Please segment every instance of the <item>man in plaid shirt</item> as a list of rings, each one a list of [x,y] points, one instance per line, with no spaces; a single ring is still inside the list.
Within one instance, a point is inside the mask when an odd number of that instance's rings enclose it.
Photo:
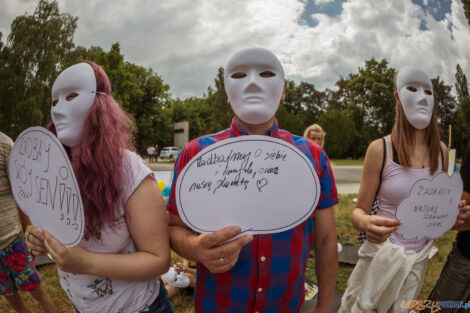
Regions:
[[[229,103],[235,114],[230,128],[217,133],[200,137],[189,142],[181,152],[175,165],[173,184],[168,205],[170,216],[170,236],[172,248],[184,258],[197,260],[197,278],[195,296],[195,305],[197,313],[216,312],[238,313],[245,312],[298,312],[304,300],[304,274],[311,245],[314,242],[315,266],[319,286],[318,303],[312,313],[328,312],[333,299],[337,273],[337,236],[334,219],[333,205],[338,202],[334,179],[328,158],[323,150],[316,144],[302,137],[296,136],[279,128],[275,115],[278,107],[285,95],[284,73],[280,62],[272,52],[259,48],[253,48],[240,51],[233,56],[227,65],[224,79]],[[243,135],[264,135],[274,137],[291,143],[304,153],[312,162],[320,180],[321,188],[320,201],[312,217],[292,229],[275,234],[245,235],[228,242],[242,231],[238,226],[227,227],[210,234],[198,234],[187,228],[178,215],[175,199],[175,185],[178,174],[184,167],[199,151],[212,144],[222,140]]]

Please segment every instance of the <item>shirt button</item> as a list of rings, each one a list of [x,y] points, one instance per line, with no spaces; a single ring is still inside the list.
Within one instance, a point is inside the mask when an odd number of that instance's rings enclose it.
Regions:
[[[265,256],[263,256],[259,259],[263,262],[266,260]]]
[[[258,292],[262,292],[264,290],[262,288],[258,288]]]

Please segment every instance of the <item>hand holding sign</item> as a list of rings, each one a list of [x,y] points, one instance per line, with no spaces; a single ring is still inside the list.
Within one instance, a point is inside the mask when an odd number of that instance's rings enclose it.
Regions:
[[[84,223],[83,206],[77,182],[67,154],[62,145],[52,133],[41,127],[31,127],[22,132],[18,137],[10,153],[9,166],[9,177],[14,197],[19,206],[37,227],[48,230],[51,234],[66,246],[72,246],[80,242],[84,229]]]
[[[243,232],[258,234],[281,232],[296,226],[311,216],[319,200],[320,194],[320,182],[311,161],[293,145],[282,140],[265,136],[242,136],[221,141],[206,148],[197,154],[184,168],[178,177],[175,188],[176,202],[181,219],[193,230],[200,233],[210,233],[228,226],[240,226]]]
[[[433,178],[433,180],[421,179],[414,184],[410,192],[410,197],[401,202],[395,216],[403,222],[397,231],[405,240],[435,239],[440,237],[454,226],[459,212],[459,205],[463,187],[462,181],[459,173],[453,173],[451,177],[444,173],[440,173]]]

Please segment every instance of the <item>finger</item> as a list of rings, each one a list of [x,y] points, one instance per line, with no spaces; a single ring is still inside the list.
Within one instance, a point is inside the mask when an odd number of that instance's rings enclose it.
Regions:
[[[241,228],[238,226],[230,226],[219,230],[210,234],[205,234],[201,236],[203,236],[201,239],[201,243],[204,247],[209,248],[214,247],[236,236],[241,232]]]
[[[211,264],[211,268],[210,269],[212,273],[223,273],[228,271],[232,269],[235,265],[238,260],[238,254],[237,256],[229,258],[223,260],[223,263],[221,263],[218,259],[216,263]]]
[[[459,207],[461,208],[465,206],[466,205],[466,201],[465,200],[461,200],[459,203]]]
[[[375,243],[379,243],[382,239],[382,237],[370,232],[369,232],[365,235],[367,235],[367,240],[368,240]]]
[[[45,230],[43,230],[44,242],[45,245],[49,252],[49,254],[51,250],[56,254],[60,254],[66,249],[64,245],[57,240],[50,234]]]
[[[229,242],[219,246],[213,249],[214,257],[217,259],[230,257],[234,255],[238,256],[240,252],[241,249],[247,244],[253,240],[253,236],[251,235],[245,235],[241,237],[240,237],[235,240]]]
[[[465,205],[467,206],[464,206],[461,210],[465,212],[470,212],[470,205]]]
[[[373,216],[371,222],[375,225],[381,226],[385,226],[392,227],[401,225],[402,223],[400,220],[396,219],[387,218],[378,216]]]
[[[380,236],[387,235],[388,235],[396,231],[397,227],[390,227],[384,226],[370,225],[368,231]]]

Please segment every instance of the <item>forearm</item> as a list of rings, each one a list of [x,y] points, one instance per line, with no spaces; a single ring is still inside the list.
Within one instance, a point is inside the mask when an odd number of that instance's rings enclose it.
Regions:
[[[315,270],[319,288],[318,297],[317,308],[324,308],[328,309],[333,301],[337,275],[338,271],[338,262],[337,243],[336,238],[331,238],[320,243],[315,243]]]
[[[161,255],[157,255],[143,251],[139,251],[131,254],[120,254],[88,253],[83,270],[82,274],[86,274],[95,276],[119,279],[132,281],[143,280],[161,275],[167,272],[170,264],[170,258],[169,253],[164,253]]]
[[[184,226],[176,225],[169,226],[170,240],[171,248],[182,257],[189,260],[199,261],[195,242],[198,238],[198,234],[189,229]]]
[[[352,223],[355,228],[356,229],[360,232],[366,232],[367,228],[367,220],[370,216],[361,208],[356,208],[353,210],[352,217]]]

